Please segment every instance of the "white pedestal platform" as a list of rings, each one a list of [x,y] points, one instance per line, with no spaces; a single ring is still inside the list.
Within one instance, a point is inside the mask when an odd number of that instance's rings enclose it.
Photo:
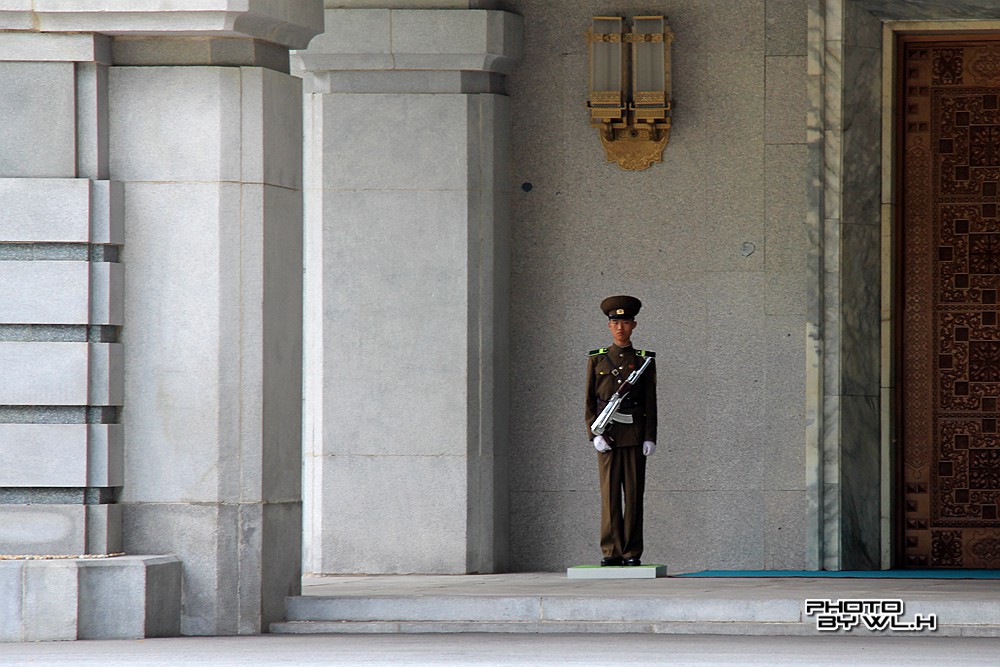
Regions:
[[[639,579],[667,577],[667,567],[663,564],[650,564],[635,566],[616,566],[580,565],[567,568],[567,577],[577,579]]]

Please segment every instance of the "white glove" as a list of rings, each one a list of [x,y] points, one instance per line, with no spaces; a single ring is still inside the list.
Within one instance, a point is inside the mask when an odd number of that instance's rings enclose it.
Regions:
[[[611,447],[601,435],[596,435],[593,442],[595,449],[599,452],[606,452],[611,451]]]
[[[656,447],[656,443],[652,441],[644,441],[642,447],[643,455],[648,457],[654,454]]]

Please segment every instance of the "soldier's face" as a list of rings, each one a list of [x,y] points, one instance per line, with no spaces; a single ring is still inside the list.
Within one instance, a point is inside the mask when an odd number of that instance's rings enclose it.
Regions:
[[[620,347],[624,347],[630,344],[630,338],[632,332],[636,326],[635,320],[609,319],[608,326],[611,332],[615,344]]]

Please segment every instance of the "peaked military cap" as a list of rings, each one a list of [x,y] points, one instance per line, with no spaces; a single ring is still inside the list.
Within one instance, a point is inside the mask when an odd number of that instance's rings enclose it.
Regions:
[[[609,319],[622,319],[629,320],[633,319],[640,309],[642,305],[641,301],[635,297],[623,295],[609,297],[603,300],[600,305],[600,309],[607,315]]]

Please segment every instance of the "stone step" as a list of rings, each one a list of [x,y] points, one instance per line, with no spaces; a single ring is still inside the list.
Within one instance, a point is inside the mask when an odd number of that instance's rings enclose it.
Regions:
[[[574,634],[585,633],[625,634],[634,633],[685,634],[808,636],[815,634],[815,629],[802,623],[769,623],[680,622],[672,623],[630,622],[576,622],[530,621],[491,622],[471,621],[290,621],[273,623],[269,630],[276,634],[368,634],[469,633],[530,633]]]
[[[803,597],[727,597],[722,592],[716,597],[666,597],[643,595],[630,596],[453,594],[425,594],[416,595],[330,596],[311,595],[291,597],[286,600],[287,621],[271,624],[270,632],[284,634],[386,633],[636,633],[811,636],[831,633],[817,630],[815,618],[804,614]],[[856,628],[848,634],[859,636],[937,636],[1000,637],[1000,605],[991,599],[975,600],[938,599],[909,602],[901,621],[913,620],[915,614],[937,613],[938,630],[917,632],[879,631]]]
[[[360,621],[505,622],[687,622],[691,621],[797,623],[801,621],[803,602],[799,599],[706,599],[646,597],[623,597],[483,595],[423,595],[411,596],[348,597],[302,596],[287,598],[286,608],[288,621]]]
[[[818,630],[816,614],[806,612],[806,601],[885,602],[894,608],[902,603],[901,625],[935,616],[937,631],[869,631],[859,618],[857,628],[836,633],[854,636],[943,636],[1000,637],[1000,579],[978,579],[787,577],[673,577],[627,580],[585,580],[569,578],[565,573],[507,573],[486,575],[353,575],[304,578],[305,595],[286,599],[287,621],[270,627],[276,633],[422,633],[483,632],[535,633],[650,633],[805,636],[831,633]]]
[[[273,623],[269,632],[276,634],[432,634],[463,633],[588,634],[594,633],[613,634],[645,633],[649,634],[721,635],[734,636],[818,636],[823,634],[810,622],[787,623],[719,622],[602,622],[511,621],[507,622],[449,621],[290,621]],[[851,631],[854,636],[915,637],[978,637],[993,638],[1000,637],[1000,625],[940,625],[937,631],[914,633]]]

